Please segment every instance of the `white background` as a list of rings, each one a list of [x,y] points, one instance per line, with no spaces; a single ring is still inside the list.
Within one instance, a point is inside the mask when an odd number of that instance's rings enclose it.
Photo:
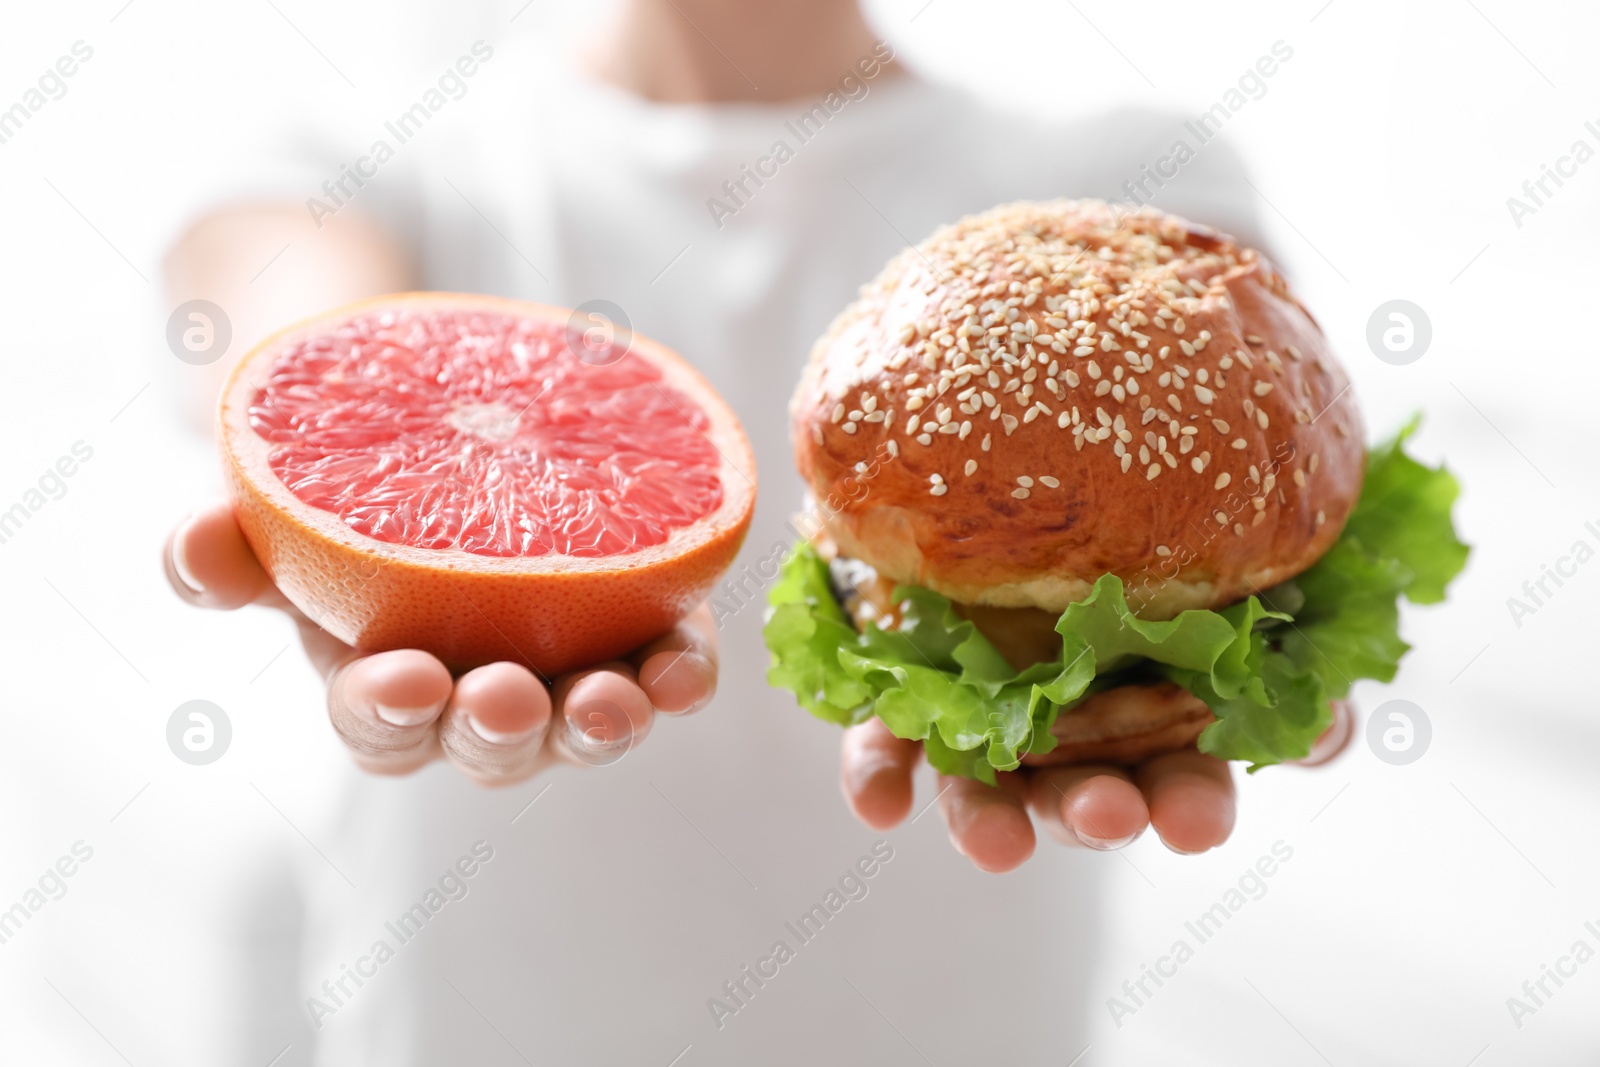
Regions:
[[[1393,686],[1357,688],[1365,710],[1393,697],[1416,701],[1433,720],[1433,747],[1413,766],[1387,767],[1358,742],[1343,761],[1320,773],[1267,773],[1242,784],[1241,823],[1230,845],[1201,858],[1177,858],[1146,838],[1121,857],[1087,857],[1105,873],[1101,946],[1088,967],[1091,1032],[1063,1035],[1060,1063],[1121,1064],[1211,1062],[1578,1065],[1600,1056],[1600,960],[1586,966],[1518,1029],[1505,1001],[1600,923],[1600,727],[1592,678],[1600,563],[1585,567],[1518,628],[1505,602],[1580,538],[1600,548],[1594,453],[1600,347],[1588,310],[1596,305],[1600,159],[1590,163],[1519,229],[1505,200],[1600,123],[1599,18],[1592,4],[1473,2],[1050,3],[1045,0],[899,0],[873,4],[875,22],[913,67],[1011,105],[1062,115],[1146,102],[1198,115],[1279,38],[1295,55],[1226,132],[1248,161],[1272,243],[1350,369],[1371,428],[1425,411],[1419,451],[1446,460],[1467,487],[1457,517],[1475,552],[1447,607],[1407,612],[1406,634],[1417,647]],[[177,415],[183,367],[163,347],[160,253],[195,195],[262,140],[389,80],[412,84],[450,58],[388,4],[106,2],[10,7],[0,17],[0,107],[7,106],[78,39],[95,55],[0,153],[0,360],[0,506],[10,506],[77,440],[95,455],[0,553],[0,656],[6,696],[0,765],[0,906],[9,905],[79,838],[95,849],[67,892],[0,951],[0,1061],[115,1064],[153,1028],[173,1062],[202,1063],[221,1035],[259,1025],[260,1065],[282,1048],[268,1024],[243,1020],[223,962],[276,932],[231,928],[224,897],[243,872],[265,879],[308,845],[273,806],[312,826],[350,772],[320,717],[317,687],[279,619],[252,611],[222,621],[184,608],[165,589],[157,554],[167,527],[218,482],[211,450]],[[1114,1029],[1103,1005],[1280,838],[1295,857],[1148,1005]],[[202,694],[230,708],[237,736],[227,762],[202,774],[172,758],[162,732],[173,707]],[[1396,296],[1421,304],[1433,321],[1433,346],[1418,364],[1394,368],[1372,357],[1363,338],[1371,309]],[[586,17],[512,0],[470,15],[495,42],[562,30]],[[1086,859],[1042,848],[1034,866],[1069,879]],[[1014,917],[1015,938],[1046,917]]]

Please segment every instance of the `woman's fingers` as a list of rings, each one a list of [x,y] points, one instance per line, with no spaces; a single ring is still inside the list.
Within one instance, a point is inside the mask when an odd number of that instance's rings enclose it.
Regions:
[[[1192,750],[1185,750],[1157,756],[1136,769],[1135,777],[1149,810],[1151,823],[1169,848],[1185,854],[1199,853],[1222,844],[1232,832],[1236,815],[1235,789],[1228,763]]]
[[[638,684],[656,710],[669,714],[686,714],[703,708],[715,693],[718,669],[715,627],[709,606],[702,604],[667,634],[649,643],[633,655],[632,660],[637,669]]]
[[[1354,732],[1353,727],[1354,717],[1353,708],[1347,700],[1336,700],[1331,703],[1333,721],[1329,727],[1315,743],[1306,758],[1296,762],[1301,767],[1315,767],[1329,762],[1341,753],[1348,745]]]
[[[1030,810],[1057,840],[1101,850],[1119,849],[1135,840],[1149,826],[1150,814],[1144,796],[1123,768],[1100,764],[1083,764],[1039,769],[1029,779],[1028,801]]]
[[[451,675],[441,662],[429,654],[415,650],[401,650],[350,659],[333,673],[328,690],[329,715],[333,726],[360,767],[375,774],[407,774],[438,757],[438,719],[452,693]]]
[[[186,602],[202,607],[231,610],[253,602],[276,591],[251,550],[235,520],[231,506],[224,500],[203,506],[183,520],[169,536],[164,549],[164,567],[173,589]]]
[[[498,786],[524,781],[544,766],[543,744],[552,719],[552,704],[549,692],[533,673],[519,664],[500,662],[473,669],[457,680],[438,733],[440,747],[454,765],[479,784]]]
[[[1037,840],[1024,803],[1026,787],[1023,775],[1003,772],[997,776],[998,786],[992,787],[971,779],[941,776],[939,781],[941,810],[946,820],[953,845],[978,868],[990,873],[1005,873],[1018,867],[1032,855]]]
[[[887,830],[899,824],[911,810],[913,796],[912,776],[921,753],[921,743],[897,738],[880,719],[874,718],[844,731],[841,749],[841,787],[847,802],[858,819],[874,830]]]
[[[646,737],[651,726],[654,712],[651,701],[637,683],[631,667],[620,662],[557,679],[554,692],[555,713],[561,720],[553,731],[551,743],[556,752],[572,762],[595,766],[603,766],[618,762]]]

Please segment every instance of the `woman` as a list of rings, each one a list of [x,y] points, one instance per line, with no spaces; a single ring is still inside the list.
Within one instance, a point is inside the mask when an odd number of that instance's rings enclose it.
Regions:
[[[697,1062],[888,1061],[925,1042],[966,1055],[1006,1053],[1027,1063],[1076,1051],[1081,1025],[1060,1012],[1078,999],[1086,912],[1066,902],[1085,885],[954,880],[943,860],[904,844],[873,891],[889,899],[840,916],[855,929],[829,942],[838,974],[800,948],[799,977],[726,989],[790,915],[801,912],[871,841],[836,828],[808,756],[827,737],[765,683],[759,602],[747,604],[718,633],[705,609],[626,660],[559,678],[549,692],[523,667],[499,663],[456,677],[417,650],[360,657],[297,616],[308,654],[327,675],[330,720],[360,767],[377,775],[407,774],[445,756],[475,784],[513,785],[557,763],[614,764],[653,732],[655,717],[699,710],[722,683],[715,721],[666,725],[647,757],[574,780],[508,825],[500,803],[431,773],[411,791],[353,798],[347,833],[385,856],[377,898],[311,909],[352,945],[487,824],[502,834],[477,905],[449,912],[456,929],[400,956],[407,975],[330,995],[315,990],[349,962],[336,948],[298,983],[325,1062],[421,1063],[470,1045],[584,1062],[671,1055],[692,1044]],[[498,292],[570,307],[603,298],[698,365],[746,420],[764,485],[746,551],[767,554],[799,499],[781,416],[810,340],[895,250],[957,216],[1009,199],[1069,195],[1125,197],[1125,184],[1170,147],[1176,124],[1133,113],[1053,128],[1004,116],[904,71],[850,0],[630,0],[582,59],[476,48],[474,98],[403,146],[369,183],[319,194],[321,179],[201,218],[177,244],[167,266],[173,300],[208,298],[230,312],[242,339],[300,315],[375,293],[417,287]],[[1134,768],[1079,767],[1004,776],[1001,788],[945,779],[934,788],[955,849],[983,871],[1012,871],[1035,851],[1032,815],[1057,839],[1100,849],[1120,848],[1151,824],[1170,848],[1195,853],[1222,843],[1233,826],[1234,792],[1226,764],[1187,751]],[[167,555],[175,589],[199,606],[286,605],[255,562],[223,503],[199,509],[175,530]],[[917,817],[911,778],[920,753],[873,722],[845,734],[840,777],[851,809],[879,832]],[[1227,148],[1211,143],[1158,193],[1157,206],[1251,235],[1248,191]],[[1000,908],[1028,932],[987,941],[963,936],[964,919]],[[313,271],[255,275],[289,239],[315,243]],[[944,965],[894,975],[884,1010],[859,974],[886,960]],[[970,1010],[964,1026],[936,1006],[954,984]],[[512,844],[528,821],[543,835],[538,850]],[[1319,755],[1342,744],[1342,724]]]

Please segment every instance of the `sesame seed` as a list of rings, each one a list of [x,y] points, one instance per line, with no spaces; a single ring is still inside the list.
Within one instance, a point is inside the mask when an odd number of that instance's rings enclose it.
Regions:
[[[1029,489],[1025,488],[1017,488],[1012,493],[1013,498],[1020,499],[1027,499],[1030,495]]]
[[[1247,447],[1247,443],[1243,437],[1237,438],[1232,442],[1231,447],[1236,450],[1243,450]]]
[[[1231,475],[1227,472],[1223,472],[1219,474],[1214,483],[1214,490],[1220,490],[1226,487],[1231,482]]]
[[[1052,489],[1059,488],[1060,484],[1059,480],[1051,476],[1041,476],[1038,480],[1042,485]]]
[[[1229,432],[1229,424],[1225,421],[1219,418],[1213,418],[1211,421],[1214,428],[1220,433],[1225,434]]]
[[[1161,472],[1160,463],[1150,463],[1146,473],[1147,480],[1154,480]]]
[[[921,433],[915,438],[919,443],[925,446],[931,445],[933,440],[931,435],[927,433]]]
[[[1324,524],[1326,520],[1325,511],[1319,510],[1316,514],[1315,522],[1318,527]]]
[[[968,459],[964,466],[964,471],[965,475],[970,476],[977,470],[978,465],[976,459]]]
[[[1308,468],[1313,475],[1317,470],[1319,465],[1319,455],[1316,453],[1312,453],[1308,461]]]
[[[855,434],[858,428],[855,422],[847,421],[842,424],[841,429],[848,434]]]
[[[1167,557],[1172,554],[1170,549],[1165,545],[1157,545],[1155,548],[1155,552],[1158,556]]]
[[[1202,385],[1196,384],[1193,389],[1196,398],[1200,403],[1209,405],[1215,401],[1215,394],[1209,389]]]
[[[846,410],[843,403],[838,403],[832,411],[831,421],[836,424],[844,418]]]
[[[1254,384],[1253,391],[1254,395],[1258,397],[1264,396],[1271,392],[1274,387],[1273,383],[1261,381]]]
[[[936,496],[940,496],[944,495],[948,492],[949,486],[943,483],[933,485],[930,489],[930,494]]]
[[[991,435],[986,433],[981,443],[981,447],[984,452],[989,452],[991,445]]]
[[[1121,458],[1121,469],[1124,474],[1129,472],[1133,458],[1131,454],[1124,454]]]

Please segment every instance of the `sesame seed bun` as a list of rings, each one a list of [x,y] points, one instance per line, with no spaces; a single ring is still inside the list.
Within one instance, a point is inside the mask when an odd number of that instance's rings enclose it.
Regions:
[[[1133,610],[1144,618],[1168,618],[1185,609],[1221,607],[1304,571],[1333,545],[1360,491],[1365,453],[1363,428],[1348,382],[1317,324],[1262,255],[1206,228],[1149,209],[1129,213],[1095,200],[1011,204],[964,219],[894,258],[818,340],[791,405],[791,428],[800,472],[810,486],[825,533],[843,556],[861,560],[889,580],[931,588],[960,604],[1063,611],[1107,572],[1123,578]]]

